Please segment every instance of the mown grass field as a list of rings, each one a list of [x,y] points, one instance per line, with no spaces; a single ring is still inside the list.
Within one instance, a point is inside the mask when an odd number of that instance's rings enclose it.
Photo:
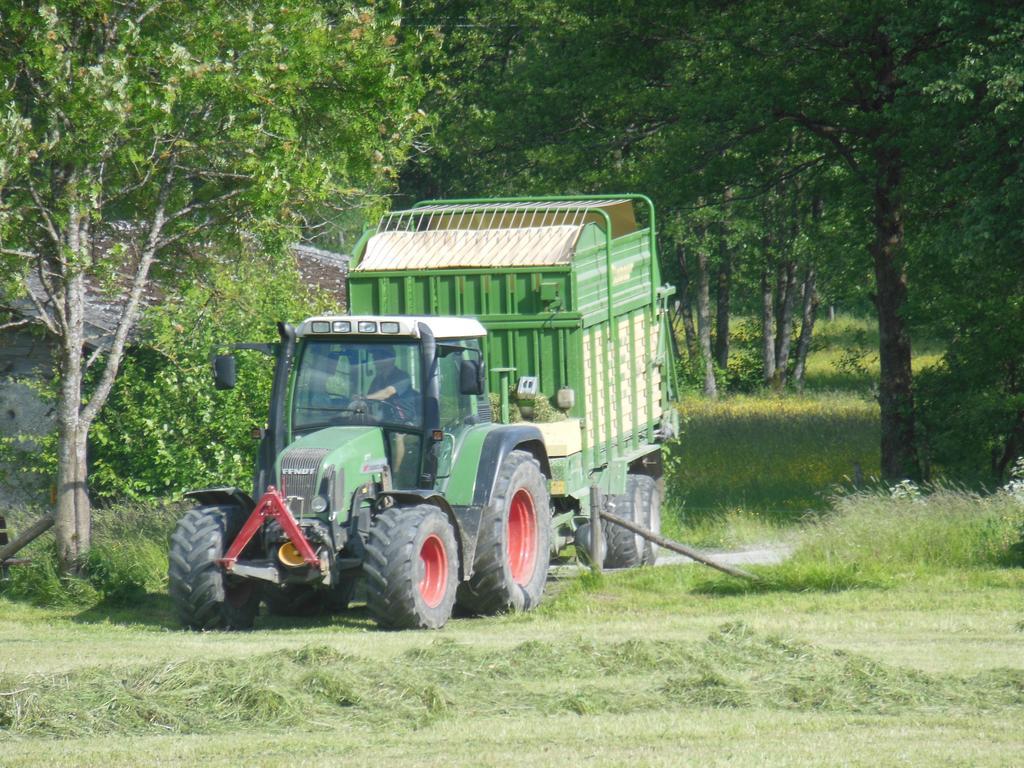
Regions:
[[[1024,747],[1024,489],[982,497],[952,490],[891,492],[881,487],[835,497],[852,483],[852,462],[859,461],[867,486],[877,469],[877,412],[867,392],[831,393],[810,386],[804,397],[748,396],[682,404],[687,421],[680,459],[672,468],[672,508],[666,510],[666,527],[684,540],[711,547],[786,540],[794,555],[780,566],[754,568],[760,580],[748,584],[691,565],[565,578],[550,583],[545,603],[534,613],[491,618],[456,618],[441,632],[378,632],[359,605],[344,615],[301,620],[261,616],[254,632],[197,634],[178,630],[162,583],[165,561],[161,542],[176,511],[128,507],[98,516],[92,585],[67,589],[45,565],[46,544],[36,546],[37,565],[20,571],[0,598],[0,766],[280,765],[543,766],[580,762],[596,766],[857,766],[908,765],[1019,766]]]
[[[582,758],[595,765],[861,765],[906,764],[1017,765],[1024,742],[1024,666],[1020,571],[992,570],[936,575],[886,589],[870,588],[830,592],[718,595],[703,588],[699,574],[684,566],[606,577],[601,584],[574,583],[536,614],[492,619],[457,619],[441,633],[381,633],[370,628],[363,615],[273,626],[243,635],[191,635],[164,627],[163,598],[141,620],[1,604],[3,663],[1,716],[3,765],[265,765],[351,761],[366,765],[549,765]]]
[[[957,492],[941,492],[929,499],[861,494],[795,534],[796,553],[785,565],[757,569],[761,581],[751,585],[685,565],[553,581],[545,604],[533,614],[453,620],[442,632],[380,632],[358,606],[349,614],[301,621],[262,617],[255,632],[198,634],[176,629],[167,597],[157,591],[127,605],[109,598],[84,607],[42,608],[0,597],[0,728],[2,765],[270,765],[349,760],[360,764],[542,766],[582,759],[595,765],[1017,765],[1024,742],[1024,572],[1018,536],[1024,523],[1024,500],[1007,493],[984,499]]]

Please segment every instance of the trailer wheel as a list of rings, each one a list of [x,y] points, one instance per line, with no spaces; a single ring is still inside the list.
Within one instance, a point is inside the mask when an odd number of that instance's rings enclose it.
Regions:
[[[507,610],[526,611],[539,605],[546,582],[550,556],[551,516],[546,480],[536,459],[526,451],[512,451],[504,460],[499,470],[494,494],[485,508],[476,549],[473,577],[459,586],[458,605],[478,614],[492,614]]]
[[[660,498],[654,478],[644,475],[628,475],[625,494],[614,497],[615,514],[649,529],[656,533],[660,532]],[[644,564],[653,565],[657,555],[657,548],[643,537],[617,525],[605,523],[602,528],[606,544],[604,566],[608,568],[633,568]]]
[[[367,606],[371,614],[381,626],[389,628],[440,628],[449,620],[453,608],[458,580],[458,553],[453,529],[446,515],[435,506],[423,504],[408,508],[392,507],[379,515],[370,530],[363,567],[366,576]]]
[[[180,620],[185,627],[195,630],[244,630],[252,628],[259,607],[260,593],[256,583],[228,576],[218,561],[245,521],[240,508],[227,505],[195,507],[183,516],[171,538],[168,575],[169,592]]]
[[[646,527],[654,533],[660,534],[662,495],[660,484],[650,476],[636,476],[641,489],[643,517],[646,521]],[[645,539],[642,565],[654,566],[658,555],[658,545]]]

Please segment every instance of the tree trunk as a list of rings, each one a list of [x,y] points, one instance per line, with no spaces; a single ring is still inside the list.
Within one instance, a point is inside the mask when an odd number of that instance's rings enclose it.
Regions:
[[[784,277],[783,294],[780,298],[779,334],[776,339],[776,351],[775,384],[778,389],[785,386],[787,378],[793,327],[793,310],[796,297],[797,275],[795,262],[787,261],[784,266]]]
[[[715,359],[720,369],[727,370],[730,350],[729,325],[731,269],[731,255],[727,248],[723,246],[722,251],[722,259],[717,272],[716,315],[714,349]]]
[[[874,193],[874,224],[875,236],[871,246],[877,289],[876,304],[879,326],[881,449],[881,469],[883,478],[890,481],[920,477],[915,439],[910,337],[902,312],[906,304],[907,292],[907,277],[901,256],[904,234],[902,206],[896,195],[901,179],[900,157],[897,149],[881,148],[874,154],[878,171]]]
[[[709,269],[707,252],[701,247],[698,251],[698,279],[697,308],[698,324],[697,329],[704,372],[704,395],[711,398],[717,398],[717,388],[714,369],[714,359],[712,354],[709,287]]]
[[[85,295],[85,280],[80,264],[87,234],[77,209],[72,206],[67,229],[67,248],[73,259],[70,263],[63,256],[61,266],[63,282],[62,298],[66,332],[61,341],[60,386],[58,405],[58,466],[55,531],[60,568],[63,573],[78,573],[81,563],[80,558],[89,549],[91,534],[91,516],[85,482],[87,473],[86,456],[87,428],[81,422]]]
[[[1016,420],[1007,437],[1001,452],[994,448],[993,463],[993,474],[1000,483],[1006,479],[1007,470],[1012,462],[1021,454],[1021,448],[1024,441],[1024,409],[1017,411]],[[999,454],[997,459],[995,453]]]
[[[818,305],[818,298],[816,292],[816,273],[814,267],[809,266],[803,284],[803,300],[801,329],[797,349],[797,355],[794,372],[794,379],[798,391],[803,392],[806,363],[813,335],[813,331]]]
[[[761,279],[762,311],[761,321],[762,329],[762,346],[763,380],[765,384],[771,384],[775,376],[775,344],[774,297],[769,270],[766,268],[762,270]]]
[[[691,282],[689,274],[685,246],[677,244],[676,253],[681,273],[680,299],[686,347],[690,362],[698,358],[698,349],[696,333],[694,325],[691,295]]]

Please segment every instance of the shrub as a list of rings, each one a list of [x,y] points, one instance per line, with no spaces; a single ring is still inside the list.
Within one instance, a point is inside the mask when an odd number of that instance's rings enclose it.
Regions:
[[[47,606],[90,606],[102,598],[121,603],[139,602],[147,592],[163,591],[166,583],[168,538],[181,512],[181,505],[155,502],[150,504],[122,503],[93,509],[93,547],[86,556],[84,567],[85,579],[63,576],[59,573],[56,549],[52,541],[36,540],[22,553],[33,561],[29,564],[10,569],[10,580],[0,583],[0,593],[9,598]]]
[[[189,488],[213,484],[249,486],[257,443],[250,438],[251,427],[265,423],[273,368],[273,361],[255,352],[240,353],[238,385],[231,391],[214,390],[209,362],[212,349],[237,341],[277,341],[276,322],[328,310],[328,298],[310,296],[293,271],[243,263],[215,274],[209,284],[199,285],[148,312],[142,324],[148,347],[127,358],[108,403],[91,431],[91,489],[96,499],[145,499],[177,494]]]

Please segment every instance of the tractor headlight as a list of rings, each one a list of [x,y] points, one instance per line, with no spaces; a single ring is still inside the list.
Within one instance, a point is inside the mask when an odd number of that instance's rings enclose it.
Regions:
[[[311,509],[314,514],[321,514],[327,510],[329,506],[329,501],[324,495],[316,495],[311,502]]]

